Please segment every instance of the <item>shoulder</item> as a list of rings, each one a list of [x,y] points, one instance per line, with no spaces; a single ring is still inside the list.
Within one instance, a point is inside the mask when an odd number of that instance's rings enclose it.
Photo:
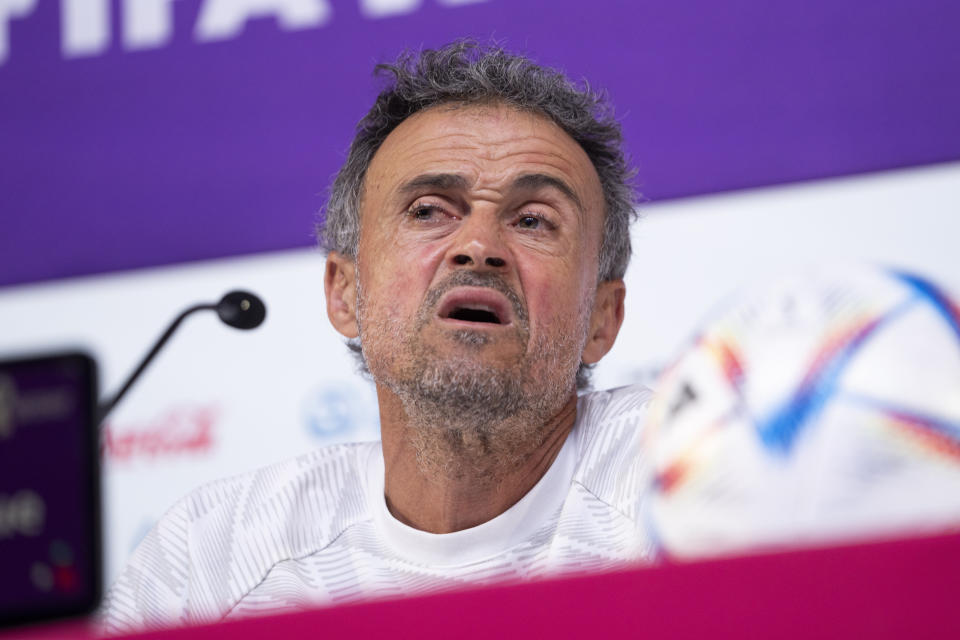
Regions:
[[[593,453],[601,455],[613,445],[625,439],[636,439],[640,434],[649,403],[653,396],[652,391],[647,387],[637,384],[613,389],[593,392],[582,395],[578,401],[578,414],[575,432],[578,439],[578,447],[582,454]]]
[[[330,446],[240,475],[212,482],[197,489],[184,498],[178,506],[183,511],[195,534],[211,535],[214,530],[229,528],[234,536],[256,535],[265,530],[288,530],[310,523],[314,539],[327,537],[317,535],[320,521],[333,527],[338,516],[344,516],[354,510],[343,508],[353,502],[343,498],[350,495],[362,496],[363,469],[367,458],[378,443],[362,443]],[[300,549],[295,545],[288,549],[294,553]]]
[[[367,518],[363,487],[365,463],[380,444],[363,443],[331,446],[250,472],[210,483],[191,492],[169,510],[141,544],[109,593],[103,610],[107,627],[151,626],[219,619],[266,575],[275,564],[320,550],[353,524]]]
[[[635,520],[648,463],[642,447],[642,431],[648,405],[653,396],[652,390],[642,385],[631,385],[623,387],[585,394],[579,398],[577,423],[572,435],[577,438],[578,462],[574,480],[590,493]]]

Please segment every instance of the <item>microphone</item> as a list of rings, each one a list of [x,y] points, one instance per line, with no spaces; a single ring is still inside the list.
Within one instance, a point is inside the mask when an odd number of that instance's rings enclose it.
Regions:
[[[248,291],[236,290],[227,293],[215,304],[199,304],[189,307],[179,314],[160,337],[120,389],[113,397],[100,403],[97,409],[96,423],[102,428],[105,418],[121,400],[173,334],[186,317],[198,311],[215,310],[221,321],[234,328],[248,330],[258,327],[265,320],[266,310],[264,302],[256,295]]]
[[[225,294],[215,307],[219,318],[225,323],[235,328],[246,330],[258,327],[266,317],[266,308],[262,300],[257,296],[249,292],[238,290]]]

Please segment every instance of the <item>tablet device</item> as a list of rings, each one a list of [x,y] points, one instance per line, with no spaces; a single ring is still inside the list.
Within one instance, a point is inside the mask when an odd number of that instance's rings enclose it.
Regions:
[[[102,589],[100,481],[97,425],[94,421],[96,406],[96,367],[92,358],[82,352],[72,352],[0,360],[0,568],[0,627],[90,613],[99,605]]]

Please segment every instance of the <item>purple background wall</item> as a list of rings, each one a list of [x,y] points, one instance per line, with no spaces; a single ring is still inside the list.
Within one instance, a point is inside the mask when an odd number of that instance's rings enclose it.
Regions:
[[[496,0],[451,7],[428,0],[409,14],[373,19],[361,15],[357,0],[330,1],[333,12],[326,25],[302,30],[282,30],[272,18],[250,21],[238,37],[220,42],[197,42],[192,35],[202,1],[174,1],[174,38],[157,49],[124,51],[120,34],[121,2],[112,1],[112,44],[101,54],[66,59],[61,52],[60,3],[40,0],[33,12],[9,22],[9,52],[0,69],[0,285],[310,245],[313,224],[329,181],[342,159],[354,125],[375,95],[371,66],[404,48],[437,45],[461,36],[491,37],[608,90],[624,124],[629,151],[639,168],[642,190],[652,200],[960,159],[960,4],[952,0],[906,0],[771,2],[764,0],[643,0],[635,2]]]

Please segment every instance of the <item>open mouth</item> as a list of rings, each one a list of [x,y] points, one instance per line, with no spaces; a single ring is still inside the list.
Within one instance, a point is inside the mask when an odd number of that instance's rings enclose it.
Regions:
[[[438,315],[441,319],[487,326],[504,326],[512,323],[512,316],[511,305],[503,294],[490,288],[472,287],[462,287],[449,292],[444,298],[439,308]]]
[[[469,322],[501,324],[500,318],[495,312],[484,308],[475,308],[464,306],[453,309],[446,317],[457,320]]]

